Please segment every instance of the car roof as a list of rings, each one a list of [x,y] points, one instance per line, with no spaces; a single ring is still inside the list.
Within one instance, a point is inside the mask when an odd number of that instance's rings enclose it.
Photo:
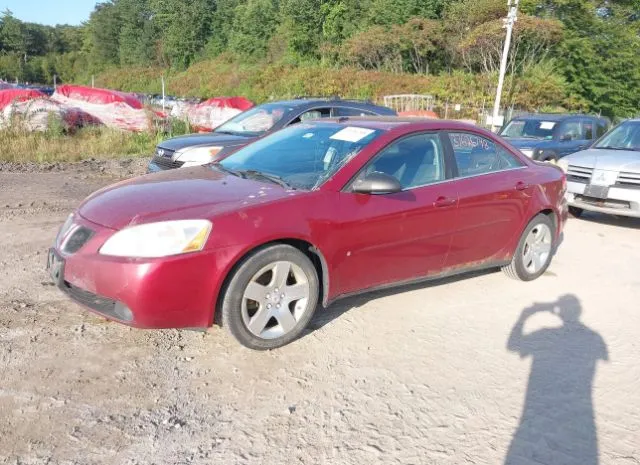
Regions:
[[[426,130],[472,130],[476,132],[486,132],[485,130],[477,126],[467,123],[457,121],[412,117],[380,116],[354,116],[352,117],[326,118],[308,121],[308,122],[317,124],[336,123],[347,126],[352,125],[356,125],[360,127],[385,131],[389,131],[400,128],[403,128],[406,132]]]
[[[528,114],[517,116],[512,118],[512,120],[538,120],[559,121],[576,118],[587,118],[594,119],[602,121],[606,121],[606,119],[602,117],[592,115],[578,114],[548,114],[540,113],[538,114]]]
[[[318,104],[322,104],[329,103],[333,105],[337,105],[342,104],[350,106],[372,107],[380,107],[373,102],[365,100],[347,99],[343,99],[336,97],[301,97],[288,100],[276,100],[263,103],[272,105],[277,104],[294,107],[298,107],[307,105],[312,106]]]

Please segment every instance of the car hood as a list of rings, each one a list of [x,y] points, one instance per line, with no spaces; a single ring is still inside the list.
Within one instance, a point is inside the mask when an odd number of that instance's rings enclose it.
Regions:
[[[175,152],[186,147],[207,146],[220,146],[225,147],[237,145],[244,145],[256,139],[255,137],[249,137],[211,132],[212,133],[195,134],[187,135],[166,140],[158,144],[158,148],[167,149]]]
[[[636,151],[606,150],[608,149],[590,149],[564,157],[569,164],[598,169],[614,171],[636,172],[640,173],[640,152]]]
[[[220,214],[274,201],[287,197],[302,195],[305,191],[292,191],[271,183],[241,178],[221,172],[210,165],[167,171],[143,176],[112,185],[93,194],[84,201],[78,209],[78,214],[92,222],[116,230],[132,225],[159,221],[189,219],[210,219]]]

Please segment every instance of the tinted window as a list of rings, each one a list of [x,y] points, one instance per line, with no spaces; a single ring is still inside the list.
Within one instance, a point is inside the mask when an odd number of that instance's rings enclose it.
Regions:
[[[582,129],[580,121],[569,121],[562,124],[559,134],[559,140],[564,141],[570,141],[577,140],[581,139],[582,135]]]
[[[419,134],[399,140],[393,143],[386,148],[368,164],[360,175],[361,178],[372,172],[384,173],[397,178],[404,190],[427,185],[444,180],[445,176],[443,151],[438,134]]]
[[[335,107],[334,112],[335,116],[364,116],[373,115],[374,113],[366,111],[360,109],[340,107]]]
[[[460,177],[465,177],[484,174],[497,171],[523,166],[522,162],[504,149],[488,139],[474,134],[466,133],[450,133],[449,137],[451,141]]]
[[[301,123],[272,134],[239,150],[223,160],[218,165],[240,176],[245,176],[256,172],[279,177],[293,187],[301,189],[311,189],[323,183],[347,163],[367,145],[380,135],[381,131],[332,123]]]

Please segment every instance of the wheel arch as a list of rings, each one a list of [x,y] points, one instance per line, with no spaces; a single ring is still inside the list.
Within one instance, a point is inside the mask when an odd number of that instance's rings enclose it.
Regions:
[[[231,279],[234,273],[247,257],[260,250],[276,245],[288,245],[297,249],[308,257],[315,267],[318,277],[320,288],[320,296],[323,307],[327,307],[329,300],[329,271],[327,262],[324,255],[319,248],[307,240],[299,238],[289,237],[275,239],[250,247],[233,260],[231,265],[226,272],[223,282],[218,292],[214,306],[214,312],[212,324],[221,324],[221,317],[220,306],[225,293]]]

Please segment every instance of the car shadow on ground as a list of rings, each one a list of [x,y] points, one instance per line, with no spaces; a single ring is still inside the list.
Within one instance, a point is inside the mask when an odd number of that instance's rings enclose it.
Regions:
[[[610,215],[589,212],[585,212],[580,218],[579,220],[593,223],[626,228],[631,229],[640,229],[640,218],[636,218]]]
[[[523,359],[531,357],[531,369],[523,408],[519,424],[506,454],[505,465],[514,465],[538,463],[543,464],[568,464],[595,465],[599,463],[598,443],[593,402],[593,382],[598,360],[608,361],[608,349],[602,337],[579,320],[583,309],[580,302],[575,295],[567,295],[551,303],[536,304],[523,310],[508,339],[507,350],[517,354]],[[524,331],[525,324],[530,317],[540,312],[549,312],[558,317],[561,326],[541,329],[528,333]]]
[[[307,335],[325,326],[349,311],[363,306],[373,300],[412,291],[430,288],[499,272],[499,267],[485,270],[470,272],[450,277],[431,280],[419,283],[400,286],[388,289],[369,292],[346,298],[339,300],[332,304],[327,308],[318,308],[311,322],[307,327]]]

